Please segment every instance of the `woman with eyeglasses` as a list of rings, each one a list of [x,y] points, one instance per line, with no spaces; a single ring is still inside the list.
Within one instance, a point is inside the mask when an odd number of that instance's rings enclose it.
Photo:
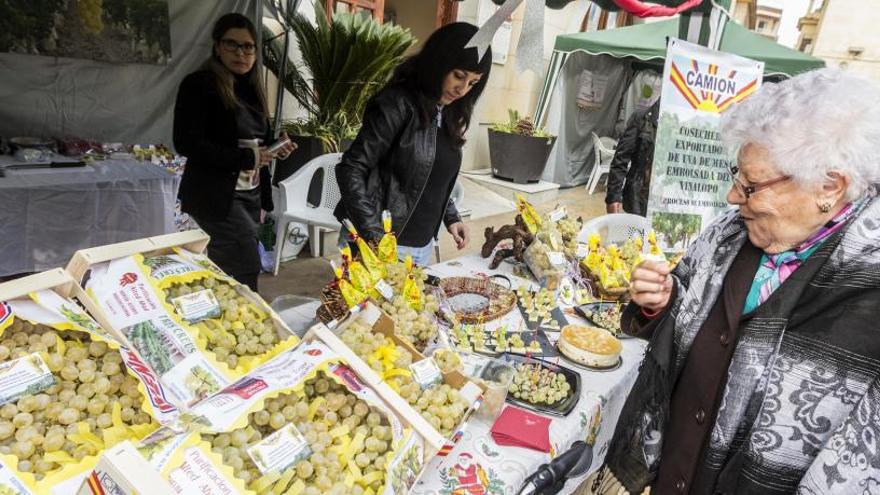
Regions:
[[[479,28],[467,23],[453,23],[440,28],[431,35],[419,53],[404,61],[396,70],[390,82],[372,99],[364,113],[362,129],[337,168],[336,176],[343,197],[334,213],[339,220],[350,219],[363,237],[369,241],[378,241],[383,233],[381,217],[383,210],[390,210],[401,256],[410,255],[416,264],[430,264],[433,240],[442,222],[453,238],[458,249],[463,249],[469,241],[469,232],[450,197],[462,162],[462,147],[475,105],[487,83],[492,63],[490,49],[481,58],[476,48],[464,49]]]
[[[632,303],[625,309],[622,324],[624,332],[651,340],[640,371],[620,416],[604,469],[589,483],[596,493],[640,493],[647,487],[660,494],[837,494],[880,493],[880,202],[877,197],[880,174],[880,109],[866,102],[880,101],[880,88],[872,81],[835,70],[823,69],[765,86],[722,118],[722,137],[730,149],[739,149],[728,200],[735,208],[707,227],[673,271],[664,263],[644,261],[632,273],[630,289]]]
[[[258,247],[257,229],[263,215],[273,209],[268,165],[275,157],[283,159],[295,149],[295,145],[287,144],[275,153],[270,153],[266,147],[272,137],[269,124],[265,92],[257,64],[256,29],[249,19],[241,14],[231,13],[223,16],[215,23],[212,34],[213,42],[211,55],[199,70],[189,75],[182,81],[177,96],[174,117],[174,143],[178,152],[188,158],[179,190],[182,210],[190,215],[211,237],[207,255],[226,273],[256,291],[261,265]]]

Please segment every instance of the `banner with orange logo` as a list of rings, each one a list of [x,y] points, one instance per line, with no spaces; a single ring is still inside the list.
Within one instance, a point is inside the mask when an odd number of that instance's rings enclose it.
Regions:
[[[761,83],[765,63],[718,51],[676,39],[671,39],[668,46],[661,93],[660,114],[657,126],[648,205],[648,217],[663,249],[671,253],[683,252],[700,231],[728,207],[726,198],[731,182],[729,167],[735,160],[735,154],[723,148],[719,127],[721,115],[757,91]]]

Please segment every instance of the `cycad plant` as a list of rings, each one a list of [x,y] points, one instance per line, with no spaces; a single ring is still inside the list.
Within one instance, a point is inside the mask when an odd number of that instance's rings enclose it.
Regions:
[[[329,22],[320,1],[315,3],[316,21],[314,25],[304,16],[296,12],[283,12],[282,17],[284,27],[293,31],[301,52],[308,79],[290,61],[283,79],[283,84],[310,116],[306,120],[284,122],[284,129],[292,134],[313,136],[322,139],[326,152],[339,151],[340,141],[353,137],[359,128],[363,112],[367,102],[388,80],[393,70],[401,61],[405,53],[416,41],[408,29],[389,24],[380,25],[369,16],[347,13],[336,13]],[[278,75],[284,44],[277,40],[265,44],[264,60],[267,67]]]

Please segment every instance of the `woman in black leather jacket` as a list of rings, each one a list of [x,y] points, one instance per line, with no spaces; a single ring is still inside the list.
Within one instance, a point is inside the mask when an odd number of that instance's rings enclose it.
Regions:
[[[362,237],[369,241],[377,241],[383,234],[381,215],[383,210],[390,210],[401,257],[410,254],[418,265],[430,264],[431,244],[442,220],[460,250],[468,244],[469,233],[450,198],[461,163],[464,138],[476,102],[486,85],[491,67],[491,49],[480,59],[475,48],[464,49],[478,28],[466,23],[452,23],[435,31],[420,52],[400,65],[389,83],[372,99],[365,112],[361,130],[335,171],[343,198],[334,212],[339,220],[350,219]]]
[[[174,142],[176,150],[188,159],[179,189],[182,210],[192,216],[201,228],[211,236],[207,255],[227,274],[256,291],[261,265],[258,249],[257,226],[261,219],[261,212],[273,209],[268,165],[274,157],[262,144],[271,139],[265,95],[259,69],[256,65],[256,30],[248,17],[234,13],[222,16],[214,25],[212,54],[199,71],[190,74],[181,82],[176,101],[174,116]],[[287,145],[278,153],[283,158],[293,151],[295,145]]]

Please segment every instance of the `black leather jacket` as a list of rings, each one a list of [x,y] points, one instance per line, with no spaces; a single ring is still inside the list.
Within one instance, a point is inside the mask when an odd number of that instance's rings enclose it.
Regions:
[[[383,234],[381,212],[386,209],[391,212],[394,230],[399,237],[407,225],[420,220],[409,217],[423,194],[443,194],[447,205],[442,221],[448,226],[461,220],[455,206],[450,200],[452,186],[443,191],[429,190],[427,182],[434,163],[438,128],[433,122],[423,125],[420,117],[415,95],[403,87],[390,87],[384,89],[373,98],[365,110],[362,127],[357,137],[336,168],[336,175],[342,198],[334,213],[340,221],[347,218],[353,222],[361,236],[368,240],[378,240]]]
[[[646,216],[647,205],[659,112],[659,100],[653,106],[633,113],[622,136],[619,141],[611,165],[607,185],[606,204],[621,202],[624,212]]]

